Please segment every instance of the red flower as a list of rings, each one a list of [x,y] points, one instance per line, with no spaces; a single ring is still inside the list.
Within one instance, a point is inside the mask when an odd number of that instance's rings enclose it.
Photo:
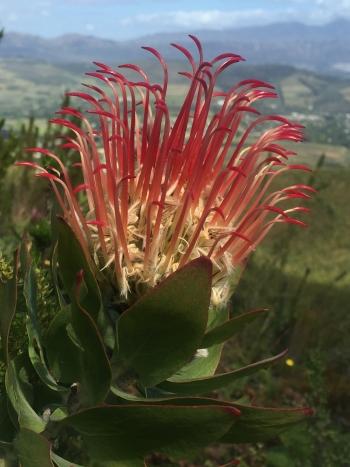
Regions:
[[[302,126],[279,116],[263,116],[252,106],[258,100],[277,97],[272,85],[254,79],[241,81],[226,92],[217,92],[215,86],[218,76],[228,67],[242,59],[239,55],[224,53],[210,61],[204,61],[201,44],[195,36],[190,36],[198,48],[199,60],[197,64],[188,49],[173,43],[189,60],[190,71],[180,73],[189,81],[188,91],[177,116],[171,116],[166,101],[168,82],[167,66],[159,53],[151,47],[144,47],[159,60],[165,76],[162,84],[152,84],[144,71],[137,65],[125,64],[118,68],[134,72],[134,80],[101,63],[96,63],[98,70],[87,75],[95,78],[103,86],[87,85],[88,93],[78,92],[68,93],[90,104],[86,114],[71,107],[62,108],[51,122],[72,129],[72,137],[66,140],[63,148],[76,149],[82,162],[74,165],[82,172],[82,183],[74,187],[63,161],[52,153],[40,148],[30,149],[54,160],[56,169],[50,172],[37,164],[21,163],[38,169],[37,176],[49,179],[66,219],[74,230],[87,254],[92,253],[101,268],[113,267],[122,296],[127,296],[129,288],[136,290],[139,283],[153,285],[185,263],[201,255],[210,256],[214,265],[213,303],[225,301],[229,296],[231,275],[244,264],[248,256],[263,239],[275,223],[282,222],[305,226],[304,222],[293,217],[294,213],[308,211],[303,207],[279,207],[283,201],[309,198],[313,188],[303,185],[290,186],[273,193],[269,190],[274,178],[289,170],[309,170],[307,166],[290,164],[289,159],[296,154],[281,146],[282,141],[302,141]],[[82,128],[70,122],[69,115],[82,119]],[[96,129],[91,122],[96,120],[98,124]]]

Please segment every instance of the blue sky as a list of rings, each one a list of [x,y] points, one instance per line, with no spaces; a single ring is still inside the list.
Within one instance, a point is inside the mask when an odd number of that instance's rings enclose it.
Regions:
[[[275,21],[296,20],[314,24],[320,24],[339,17],[350,17],[350,0],[214,0],[179,0],[175,1],[159,0],[144,1],[140,0],[0,0],[0,27],[4,27],[8,31],[24,32],[49,37],[57,36],[67,33],[89,34],[114,39],[126,39],[163,31],[180,31],[193,32],[199,29],[221,29],[239,26],[268,24]]]

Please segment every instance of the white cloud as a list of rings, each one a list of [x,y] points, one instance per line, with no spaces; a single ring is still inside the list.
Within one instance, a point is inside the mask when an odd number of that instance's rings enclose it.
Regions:
[[[140,14],[123,18],[119,21],[122,26],[127,26],[139,24],[145,26],[161,25],[165,29],[166,27],[185,28],[189,28],[221,29],[227,27],[245,25],[260,22],[266,22],[271,21],[271,13],[264,9],[248,9],[246,10],[227,11],[219,10],[197,10],[191,11],[181,10],[166,12]],[[276,19],[279,17],[276,14]]]
[[[289,6],[279,9],[257,8],[253,9],[251,8],[227,11],[215,9],[207,10],[177,10],[166,12],[142,13],[122,18],[119,20],[119,24],[125,27],[138,25],[150,29],[160,25],[164,31],[168,28],[181,30],[189,28],[193,29],[209,29],[218,30],[226,28],[253,25],[292,20],[317,24],[329,21],[336,17],[343,16],[350,17],[350,0],[340,0],[338,3],[333,0],[310,0],[309,4],[302,3],[302,0],[292,0]]]
[[[312,11],[312,14],[319,16],[323,15],[328,17],[333,16],[338,16],[346,15],[346,16],[350,14],[350,0],[309,0],[306,2],[303,0],[291,0],[291,3],[302,5],[309,8],[309,11]]]
[[[94,31],[95,29],[95,25],[91,23],[87,23],[86,25],[85,23],[85,27],[86,31],[90,32],[90,33]]]

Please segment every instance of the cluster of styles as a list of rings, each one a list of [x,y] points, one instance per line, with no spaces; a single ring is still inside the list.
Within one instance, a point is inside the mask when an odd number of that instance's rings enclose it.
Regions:
[[[298,184],[271,193],[270,186],[285,171],[309,170],[307,166],[288,163],[295,153],[282,146],[285,141],[299,142],[302,138],[302,127],[282,117],[261,115],[252,104],[263,99],[276,97],[273,86],[255,79],[241,81],[225,92],[216,90],[216,81],[223,70],[243,59],[233,53],[224,53],[209,61],[204,61],[201,43],[191,35],[198,52],[198,61],[181,45],[173,44],[189,61],[189,71],[180,72],[189,83],[188,91],[176,116],[170,115],[167,103],[168,69],[161,55],[153,48],[145,47],[161,64],[164,78],[162,84],[153,84],[142,68],[131,64],[121,65],[117,71],[99,62],[97,71],[86,74],[94,79],[85,84],[87,92],[70,92],[70,96],[80,99],[80,110],[65,106],[51,122],[71,130],[71,136],[60,142],[59,156],[43,148],[30,148],[35,160],[17,164],[35,169],[35,176],[49,180],[55,197],[57,213],[52,220],[52,278],[60,306],[48,329],[40,329],[37,317],[35,271],[25,246],[16,258],[13,278],[0,286],[2,344],[7,362],[6,393],[2,406],[1,446],[15,465],[48,467],[84,464],[91,466],[144,466],[146,457],[155,452],[175,458],[183,458],[213,442],[232,443],[264,441],[279,434],[289,426],[304,420],[311,412],[309,408],[278,409],[264,408],[219,400],[210,396],[216,391],[283,358],[286,352],[223,374],[216,373],[224,343],[261,314],[261,310],[231,317],[227,306],[248,257],[276,223],[306,224],[293,216],[308,209],[288,202],[308,198],[314,190],[309,186]],[[16,306],[18,277],[22,278],[27,314],[28,349],[16,357],[8,354],[8,337]],[[61,149],[76,153],[76,160],[65,160]]]

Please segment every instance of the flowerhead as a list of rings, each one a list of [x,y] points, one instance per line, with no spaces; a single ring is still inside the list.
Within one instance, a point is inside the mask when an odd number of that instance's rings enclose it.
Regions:
[[[76,151],[79,158],[68,171],[66,160],[43,148],[28,149],[52,160],[52,168],[44,168],[44,164],[23,162],[17,164],[35,167],[37,177],[49,179],[64,217],[75,233],[87,255],[91,255],[100,269],[113,272],[121,296],[125,297],[148,286],[153,286],[171,273],[191,260],[202,255],[211,258],[214,267],[212,300],[215,304],[227,301],[230,295],[232,278],[240,272],[248,257],[276,223],[306,224],[293,216],[308,209],[287,202],[308,198],[313,189],[306,185],[292,185],[271,193],[270,188],[275,178],[290,170],[309,170],[307,166],[289,163],[295,153],[282,146],[287,141],[298,142],[302,140],[302,126],[277,115],[261,115],[254,106],[257,101],[277,97],[272,85],[255,79],[241,81],[224,92],[216,88],[217,79],[227,68],[244,59],[234,53],[224,53],[209,61],[204,60],[201,44],[195,36],[190,36],[197,48],[198,59],[194,59],[190,51],[177,44],[171,44],[187,58],[189,69],[180,73],[188,83],[188,89],[177,115],[172,115],[167,104],[168,68],[161,55],[153,48],[145,47],[159,62],[163,70],[163,83],[154,85],[143,69],[137,65],[123,64],[116,70],[97,62],[98,70],[88,74],[96,83],[84,85],[88,91],[67,93],[88,105],[85,112],[72,107],[61,108],[50,123],[71,129],[71,136],[64,140],[61,148]],[[78,126],[71,117],[80,121]]]

